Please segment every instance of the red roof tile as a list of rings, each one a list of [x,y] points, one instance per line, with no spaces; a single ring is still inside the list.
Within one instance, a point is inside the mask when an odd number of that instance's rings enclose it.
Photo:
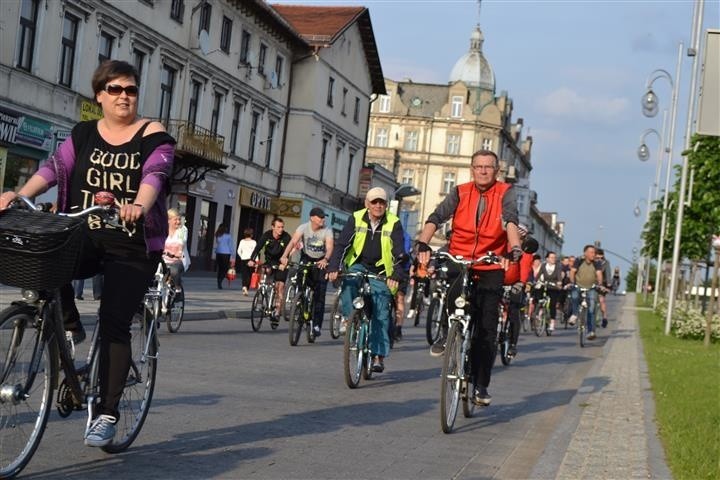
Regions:
[[[366,10],[362,7],[309,6],[308,6],[272,4],[272,8],[282,15],[301,36],[310,44],[330,42]]]

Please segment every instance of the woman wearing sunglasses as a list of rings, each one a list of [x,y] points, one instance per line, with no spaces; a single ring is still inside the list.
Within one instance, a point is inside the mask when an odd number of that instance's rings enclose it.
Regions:
[[[107,190],[114,194],[120,217],[131,234],[101,223],[91,216],[88,221],[88,234],[78,268],[79,278],[89,278],[100,272],[104,272],[104,285],[99,312],[100,356],[100,399],[96,417],[86,435],[85,444],[91,446],[105,446],[113,440],[118,414],[117,409],[130,367],[130,325],[160,259],[168,229],[166,198],[173,162],[175,140],[165,132],[164,125],[137,117],[138,73],[132,65],[124,61],[109,60],[102,63],[95,71],[91,81],[96,100],[102,108],[103,119],[77,123],[71,135],[17,193],[31,198],[56,185],[58,189],[57,208],[66,213],[93,205],[94,193]],[[85,337],[74,302],[73,287],[69,284],[62,290],[62,301],[67,330],[72,330],[75,342],[82,341]],[[5,192],[0,197],[0,209],[5,208],[17,195],[13,192]]]

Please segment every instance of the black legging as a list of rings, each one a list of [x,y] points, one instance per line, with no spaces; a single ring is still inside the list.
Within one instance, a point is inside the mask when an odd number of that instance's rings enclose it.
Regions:
[[[508,300],[508,312],[507,317],[510,324],[509,333],[510,331],[510,345],[516,346],[519,338],[520,326],[521,323],[520,318],[520,314],[524,303],[523,292],[521,291],[516,293],[511,293]]]
[[[248,265],[249,258],[246,260],[239,260],[235,263],[239,268],[239,273],[241,280],[242,287],[249,289],[251,281],[251,276],[253,271]]]
[[[88,241],[85,245],[80,262],[79,278],[89,278],[99,272],[104,272],[103,292],[99,310],[99,328],[100,348],[99,367],[100,401],[98,407],[98,414],[106,414],[119,418],[117,407],[121,398],[130,366],[131,348],[130,328],[133,315],[137,312],[161,258],[161,252],[152,252],[148,254],[128,254],[128,249],[120,249],[113,245],[101,244],[95,241]],[[61,299],[64,311],[76,313],[72,284],[67,284],[61,290]]]
[[[219,289],[222,288],[222,282],[225,277],[230,265],[230,254],[222,254],[216,253],[217,277],[217,285]]]

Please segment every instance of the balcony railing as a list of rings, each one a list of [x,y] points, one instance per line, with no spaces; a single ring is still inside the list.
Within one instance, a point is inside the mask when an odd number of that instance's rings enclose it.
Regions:
[[[223,166],[224,150],[224,136],[215,134],[209,130],[186,121],[173,119],[168,121],[163,121],[168,133],[177,140],[176,151],[181,154],[188,153],[208,162],[213,162]]]

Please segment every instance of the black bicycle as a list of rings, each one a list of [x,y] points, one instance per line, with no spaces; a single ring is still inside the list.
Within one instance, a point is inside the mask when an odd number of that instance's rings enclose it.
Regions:
[[[448,319],[449,315],[447,301],[447,293],[450,286],[448,278],[448,269],[447,265],[443,264],[436,269],[434,287],[432,293],[432,298],[427,312],[426,323],[426,339],[429,345],[433,345],[439,338],[443,331],[444,325],[448,325]]]
[[[314,292],[311,279],[312,269],[315,265],[315,262],[301,262],[297,264],[297,293],[294,298],[291,305],[289,317],[289,341],[291,346],[296,346],[302,333],[303,327],[306,331],[306,335],[308,343],[314,343],[315,339],[313,320],[314,302]]]
[[[497,340],[499,354],[503,365],[508,366],[512,362],[513,356],[509,354],[510,344],[514,327],[508,318],[510,305],[509,305],[512,286],[507,285],[503,287],[503,295],[499,307],[499,316]]]
[[[56,388],[55,405],[61,417],[65,418],[75,411],[87,410],[86,434],[93,418],[99,396],[99,337],[96,323],[84,365],[75,365],[75,345],[70,331],[65,333],[59,289],[72,280],[87,225],[86,215],[95,214],[106,223],[119,228],[124,228],[118,221],[117,211],[109,206],[94,206],[74,214],[53,214],[42,211],[26,198],[19,197],[29,209],[24,210],[12,208],[0,212],[0,283],[22,289],[22,298],[0,312],[0,478],[10,478],[21,472],[35,453],[46,427]],[[158,346],[156,331],[159,296],[149,293],[145,298],[144,315],[134,318],[131,325],[131,355],[130,368],[118,409],[117,433],[112,442],[101,448],[110,454],[125,451],[137,437],[147,416],[155,387]],[[59,380],[60,371],[65,377]]]

